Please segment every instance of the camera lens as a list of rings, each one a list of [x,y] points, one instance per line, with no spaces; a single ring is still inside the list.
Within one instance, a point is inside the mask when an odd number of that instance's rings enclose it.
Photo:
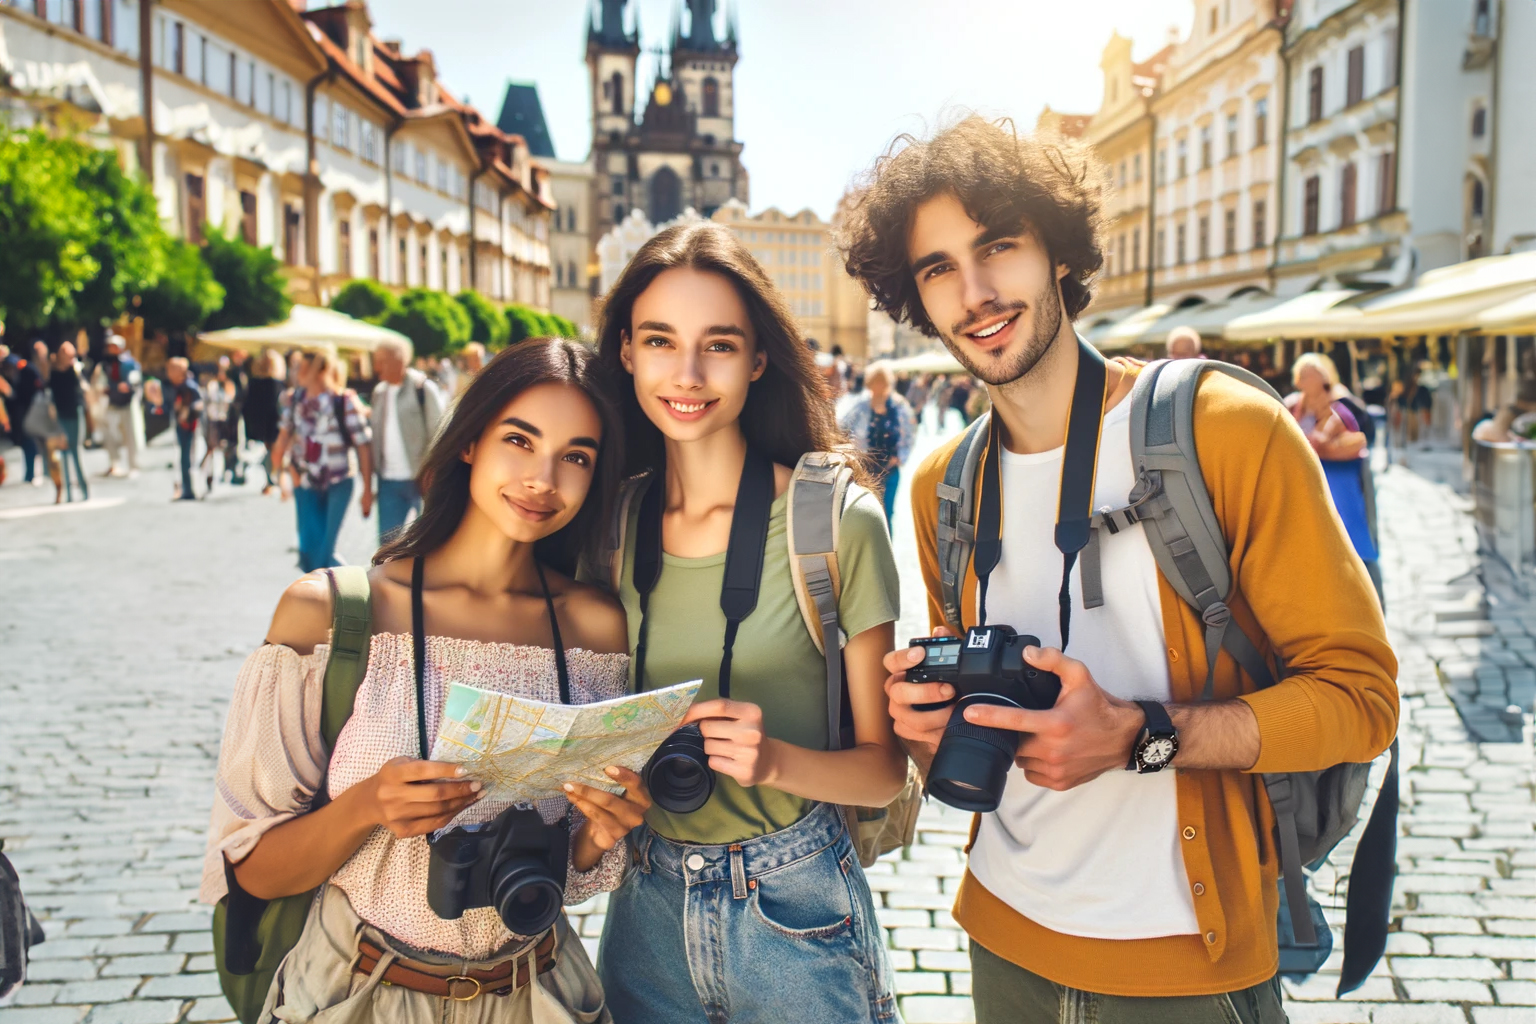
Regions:
[[[657,750],[644,769],[644,780],[655,804],[672,813],[691,813],[704,805],[712,794],[715,784],[714,772],[709,767],[701,732],[695,723],[676,730]]]
[[[929,772],[928,790],[938,800],[957,809],[973,812],[990,812],[997,808],[1019,743],[1020,733],[1011,730],[978,726],[966,721],[963,715],[965,708],[979,704],[1019,706],[1013,702],[993,694],[977,694],[963,698],[955,705]]]
[[[555,880],[546,864],[533,857],[520,856],[509,858],[495,867],[491,883],[491,903],[508,929],[515,934],[527,936],[538,935],[554,924],[563,906],[563,879]]]

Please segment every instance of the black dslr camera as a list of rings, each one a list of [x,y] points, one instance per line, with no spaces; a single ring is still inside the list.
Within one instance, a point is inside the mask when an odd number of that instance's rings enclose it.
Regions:
[[[910,646],[924,648],[925,659],[905,674],[909,682],[942,682],[954,685],[956,695],[953,701],[916,706],[923,712],[954,706],[928,775],[928,790],[939,800],[958,809],[975,812],[989,812],[997,809],[1021,736],[1012,730],[977,726],[965,721],[963,711],[972,705],[985,704],[1044,710],[1053,707],[1061,688],[1057,675],[1031,666],[1022,660],[1024,647],[1041,645],[1035,636],[1019,635],[1009,626],[971,627],[963,638],[936,637],[912,639]]]
[[[489,822],[455,827],[429,840],[430,856],[427,889],[428,904],[440,919],[459,919],[465,910],[492,905],[510,932],[525,936],[536,936],[555,924],[563,905],[569,835],[566,819],[547,825],[535,809],[510,807]]]
[[[658,747],[642,771],[642,777],[656,805],[672,813],[690,813],[705,805],[715,787],[715,774],[709,766],[700,727],[695,723],[680,727]]]

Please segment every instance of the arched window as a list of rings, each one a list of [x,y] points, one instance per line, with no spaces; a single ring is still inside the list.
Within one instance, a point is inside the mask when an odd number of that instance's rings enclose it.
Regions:
[[[709,117],[719,117],[719,83],[714,77],[706,77],[703,83],[703,97],[702,116]]]
[[[624,79],[621,72],[616,71],[611,75],[610,88],[613,114],[621,115],[625,114],[624,93]]]
[[[671,168],[664,166],[657,171],[651,181],[651,200],[650,217],[653,223],[660,224],[675,218],[682,212],[681,198],[682,186],[681,179]]]
[[[1484,186],[1480,179],[1474,178],[1471,183],[1469,209],[1470,215],[1474,218],[1480,218],[1484,216],[1485,200]]]

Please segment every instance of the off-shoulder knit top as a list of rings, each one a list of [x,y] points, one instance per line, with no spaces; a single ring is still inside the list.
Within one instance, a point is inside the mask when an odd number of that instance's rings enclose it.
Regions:
[[[223,862],[240,863],[269,829],[307,811],[323,781],[331,798],[373,775],[387,761],[398,756],[419,757],[411,635],[378,633],[372,636],[367,673],[357,692],[353,713],[327,762],[320,727],[323,679],[331,648],[323,644],[306,656],[280,645],[266,645],[253,652],[242,666],[232,699],[221,747],[200,898],[210,904],[227,894]],[[438,919],[425,901],[429,851],[425,837],[398,839],[380,826],[331,878],[363,920],[412,948],[482,960],[515,939],[491,907],[469,910],[458,921]],[[553,650],[539,647],[428,636],[426,643],[425,699],[429,749],[437,731],[448,685],[452,682],[553,702],[560,700]],[[573,703],[587,703],[623,695],[627,686],[628,656],[571,649],[566,652]],[[617,886],[623,875],[625,846],[620,844],[587,873],[569,866],[565,900],[569,906]],[[461,813],[457,823],[490,820],[507,805],[484,800]],[[566,813],[565,799],[540,801],[540,816],[552,823]],[[585,820],[572,808],[572,832]]]

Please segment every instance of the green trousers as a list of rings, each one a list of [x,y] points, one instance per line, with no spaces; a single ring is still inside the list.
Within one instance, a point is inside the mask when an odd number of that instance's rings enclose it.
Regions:
[[[973,996],[977,1024],[1286,1024],[1278,977],[1244,990],[1212,996],[1170,997],[1124,997],[1085,992],[1056,984],[994,954],[972,941],[970,947]]]

